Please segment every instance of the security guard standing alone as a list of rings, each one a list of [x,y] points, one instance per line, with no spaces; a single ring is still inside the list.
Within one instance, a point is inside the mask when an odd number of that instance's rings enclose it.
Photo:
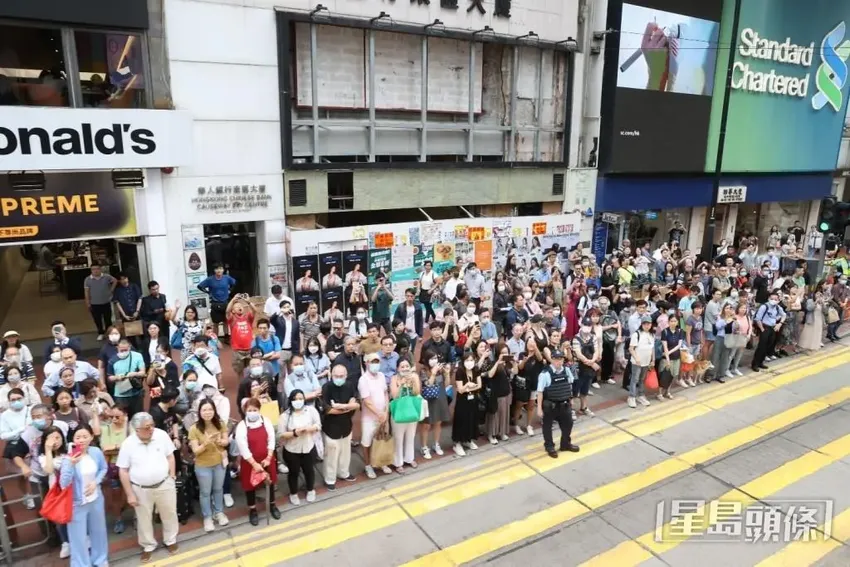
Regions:
[[[558,453],[555,449],[552,432],[553,422],[557,421],[561,430],[560,451],[579,452],[579,447],[571,443],[571,433],[573,425],[570,403],[572,395],[572,384],[575,380],[571,371],[564,366],[564,354],[561,350],[557,350],[552,353],[552,364],[541,372],[538,378],[537,414],[542,420],[542,427],[544,442],[544,448],[549,456],[553,458],[558,458]]]

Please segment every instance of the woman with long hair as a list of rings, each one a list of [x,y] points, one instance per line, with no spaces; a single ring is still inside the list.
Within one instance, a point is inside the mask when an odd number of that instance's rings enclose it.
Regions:
[[[38,448],[37,459],[47,479],[47,487],[52,488],[58,480],[57,472],[60,471],[65,458],[67,458],[68,448],[63,430],[56,426],[52,425],[43,430]],[[68,526],[64,524],[52,524],[55,528],[61,542],[60,559],[68,558],[71,553],[68,535]]]
[[[425,459],[430,459],[429,434],[433,440],[434,452],[439,456],[444,455],[440,443],[442,424],[449,421],[449,411],[447,399],[445,393],[445,388],[448,383],[451,364],[441,362],[438,353],[431,351],[426,351],[422,356],[422,360],[427,361],[427,366],[422,368],[420,379],[422,395],[426,400],[428,405],[428,416],[421,422],[420,433],[421,451]]]
[[[193,345],[193,340],[204,333],[204,326],[202,321],[198,317],[197,309],[193,305],[189,305],[185,308],[183,320],[175,321],[182,340],[181,361],[185,361],[192,353]]]
[[[749,315],[749,308],[746,302],[742,301],[737,305],[733,322],[731,328],[727,327],[727,330],[732,330],[732,336],[735,337],[734,343],[730,349],[730,362],[728,376],[732,374],[739,376],[743,375],[739,369],[739,365],[747,344],[751,338],[753,326],[752,321]]]
[[[391,421],[394,443],[394,452],[393,465],[398,473],[403,473],[405,463],[415,469],[418,466],[415,459],[415,440],[418,422],[404,423],[398,423]],[[418,396],[421,392],[421,386],[419,378],[413,370],[412,365],[408,360],[402,359],[398,361],[397,372],[391,379],[390,394],[392,400],[405,396]]]
[[[89,425],[80,425],[73,435],[73,447],[61,465],[59,482],[62,489],[73,486],[73,515],[68,527],[71,552],[71,567],[82,567],[107,565],[109,548],[105,512],[105,500],[100,486],[107,473],[107,463],[102,451],[91,444],[95,437]],[[45,457],[52,459],[53,446],[45,447]]]
[[[212,401],[205,399],[200,402],[198,409],[198,420],[190,429],[188,434],[189,444],[195,458],[194,468],[199,487],[201,512],[203,517],[203,525],[206,532],[214,531],[216,522],[223,527],[230,522],[224,513],[223,490],[227,466],[227,455],[225,451],[229,443],[226,427],[221,420]]]
[[[727,325],[731,325],[735,319],[735,309],[731,303],[725,302],[722,307],[721,311],[715,322],[715,342],[714,349],[712,353],[712,362],[715,368],[715,380],[721,383],[725,382],[725,378],[732,377],[729,369],[731,350],[725,346],[725,340],[727,329]]]
[[[104,422],[100,438],[100,445],[106,459],[108,468],[106,480],[108,495],[106,502],[108,516],[114,519],[113,533],[122,534],[126,527],[121,517],[126,507],[126,495],[120,484],[119,471],[116,463],[121,444],[130,435],[129,421],[126,407],[115,405],[108,408],[104,414]]]
[[[282,457],[288,468],[289,501],[294,505],[300,505],[300,499],[298,495],[299,482],[299,475],[303,473],[305,480],[307,502],[314,502],[316,497],[315,488],[315,436],[321,429],[321,420],[318,412],[313,405],[307,405],[304,392],[299,389],[294,389],[289,393],[287,409],[281,414],[278,425],[278,435],[283,443]]]
[[[304,362],[307,371],[318,380],[320,386],[323,386],[328,381],[330,373],[330,361],[328,356],[323,351],[320,340],[316,337],[307,341],[307,345]]]
[[[482,388],[481,372],[476,363],[476,354],[472,351],[467,351],[462,360],[462,364],[458,368],[455,379],[456,397],[452,430],[452,440],[454,444],[454,452],[459,456],[465,456],[465,448],[474,450],[478,448],[474,440],[478,437],[478,394]]]

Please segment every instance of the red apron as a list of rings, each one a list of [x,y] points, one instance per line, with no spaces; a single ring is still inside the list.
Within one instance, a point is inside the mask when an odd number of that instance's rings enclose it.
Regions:
[[[269,455],[268,446],[268,435],[263,421],[261,426],[253,429],[246,425],[247,435],[247,441],[250,453],[256,462],[261,462]],[[240,478],[243,490],[248,491],[256,490],[251,484],[250,478],[253,467],[243,458],[240,465]],[[276,483],[277,479],[277,467],[274,453],[272,453],[272,457],[269,465],[266,469],[272,483]]]

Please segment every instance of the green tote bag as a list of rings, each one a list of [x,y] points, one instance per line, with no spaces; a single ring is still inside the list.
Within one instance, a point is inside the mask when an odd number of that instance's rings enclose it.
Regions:
[[[409,388],[403,388],[401,396],[391,401],[390,406],[390,411],[393,421],[400,424],[409,423],[414,423],[420,421],[423,400],[421,396],[412,396]]]

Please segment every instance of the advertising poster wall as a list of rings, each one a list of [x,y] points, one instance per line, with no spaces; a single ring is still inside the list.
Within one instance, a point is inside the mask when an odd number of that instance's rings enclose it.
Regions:
[[[345,311],[349,311],[349,305],[352,289],[351,282],[359,282],[362,286],[367,286],[368,256],[368,250],[343,250],[342,255],[344,277],[343,306]],[[331,307],[322,305],[323,310],[327,310]]]
[[[306,312],[307,307],[311,301],[320,302],[320,287],[317,279],[319,274],[318,263],[318,257],[314,255],[305,255],[293,257],[294,297],[296,314],[300,316],[302,313]]]

